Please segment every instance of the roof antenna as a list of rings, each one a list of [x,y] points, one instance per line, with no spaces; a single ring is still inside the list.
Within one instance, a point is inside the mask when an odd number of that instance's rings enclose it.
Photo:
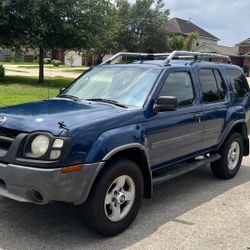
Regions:
[[[192,18],[190,16],[188,22],[191,22],[192,20]]]

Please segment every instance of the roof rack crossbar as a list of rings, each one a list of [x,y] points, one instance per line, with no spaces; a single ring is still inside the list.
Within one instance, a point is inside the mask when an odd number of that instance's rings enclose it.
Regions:
[[[197,52],[183,51],[173,51],[166,59],[164,63],[166,65],[170,64],[171,60],[175,59],[176,58],[183,59],[194,58],[194,60],[199,60],[199,58],[213,59],[214,58],[220,59],[224,59],[228,61],[228,63],[231,63],[231,60],[229,56],[220,54],[210,53]]]
[[[150,57],[165,57],[163,65],[169,65],[171,61],[172,60],[177,58],[180,59],[194,59],[195,61],[199,60],[199,58],[213,59],[214,58],[220,59],[224,59],[229,63],[231,63],[231,60],[229,56],[220,54],[210,53],[197,52],[183,51],[174,51],[171,53],[142,53],[124,52],[120,52],[116,54],[107,60],[100,64],[101,65],[105,65],[110,64],[115,61],[120,57],[136,57],[141,58],[141,61],[145,60],[145,58]]]
[[[101,65],[105,65],[110,64],[114,61],[118,59],[120,57],[137,57],[142,59],[140,60],[143,60],[148,57],[167,57],[171,54],[169,53],[141,53],[125,52],[119,52],[107,60],[100,64]]]

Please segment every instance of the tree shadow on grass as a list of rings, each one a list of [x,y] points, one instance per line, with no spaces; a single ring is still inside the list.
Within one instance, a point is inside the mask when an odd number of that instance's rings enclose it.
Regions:
[[[144,201],[140,212],[137,218],[130,228],[123,233],[113,238],[104,238],[93,233],[85,228],[79,219],[78,208],[65,204],[53,204],[45,206],[38,206],[30,204],[21,204],[4,198],[0,199],[0,247],[6,250],[21,249],[121,249],[131,246],[149,236],[153,233],[161,226],[170,221],[192,225],[192,222],[180,221],[176,218],[197,207],[234,188],[250,181],[250,167],[242,167],[238,176],[232,180],[226,181],[215,179],[208,168],[202,168],[154,188],[154,195],[152,199]]]

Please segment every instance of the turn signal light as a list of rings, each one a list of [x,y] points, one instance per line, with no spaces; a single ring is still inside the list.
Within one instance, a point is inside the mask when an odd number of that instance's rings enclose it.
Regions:
[[[61,168],[61,173],[68,173],[80,171],[82,168],[82,164],[77,165],[69,166]]]

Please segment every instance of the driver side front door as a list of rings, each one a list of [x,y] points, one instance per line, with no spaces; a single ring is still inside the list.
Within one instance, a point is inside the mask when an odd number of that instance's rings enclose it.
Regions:
[[[201,148],[203,132],[203,126],[201,120],[202,114],[202,109],[201,105],[197,100],[198,93],[193,83],[191,72],[187,71],[179,71],[177,72],[173,72],[168,74],[160,91],[158,96],[175,96],[178,101],[178,109],[174,111],[159,112],[155,116],[151,118],[148,124],[149,133],[148,138],[150,163],[153,168],[162,165],[166,165],[195,152],[198,152]]]

